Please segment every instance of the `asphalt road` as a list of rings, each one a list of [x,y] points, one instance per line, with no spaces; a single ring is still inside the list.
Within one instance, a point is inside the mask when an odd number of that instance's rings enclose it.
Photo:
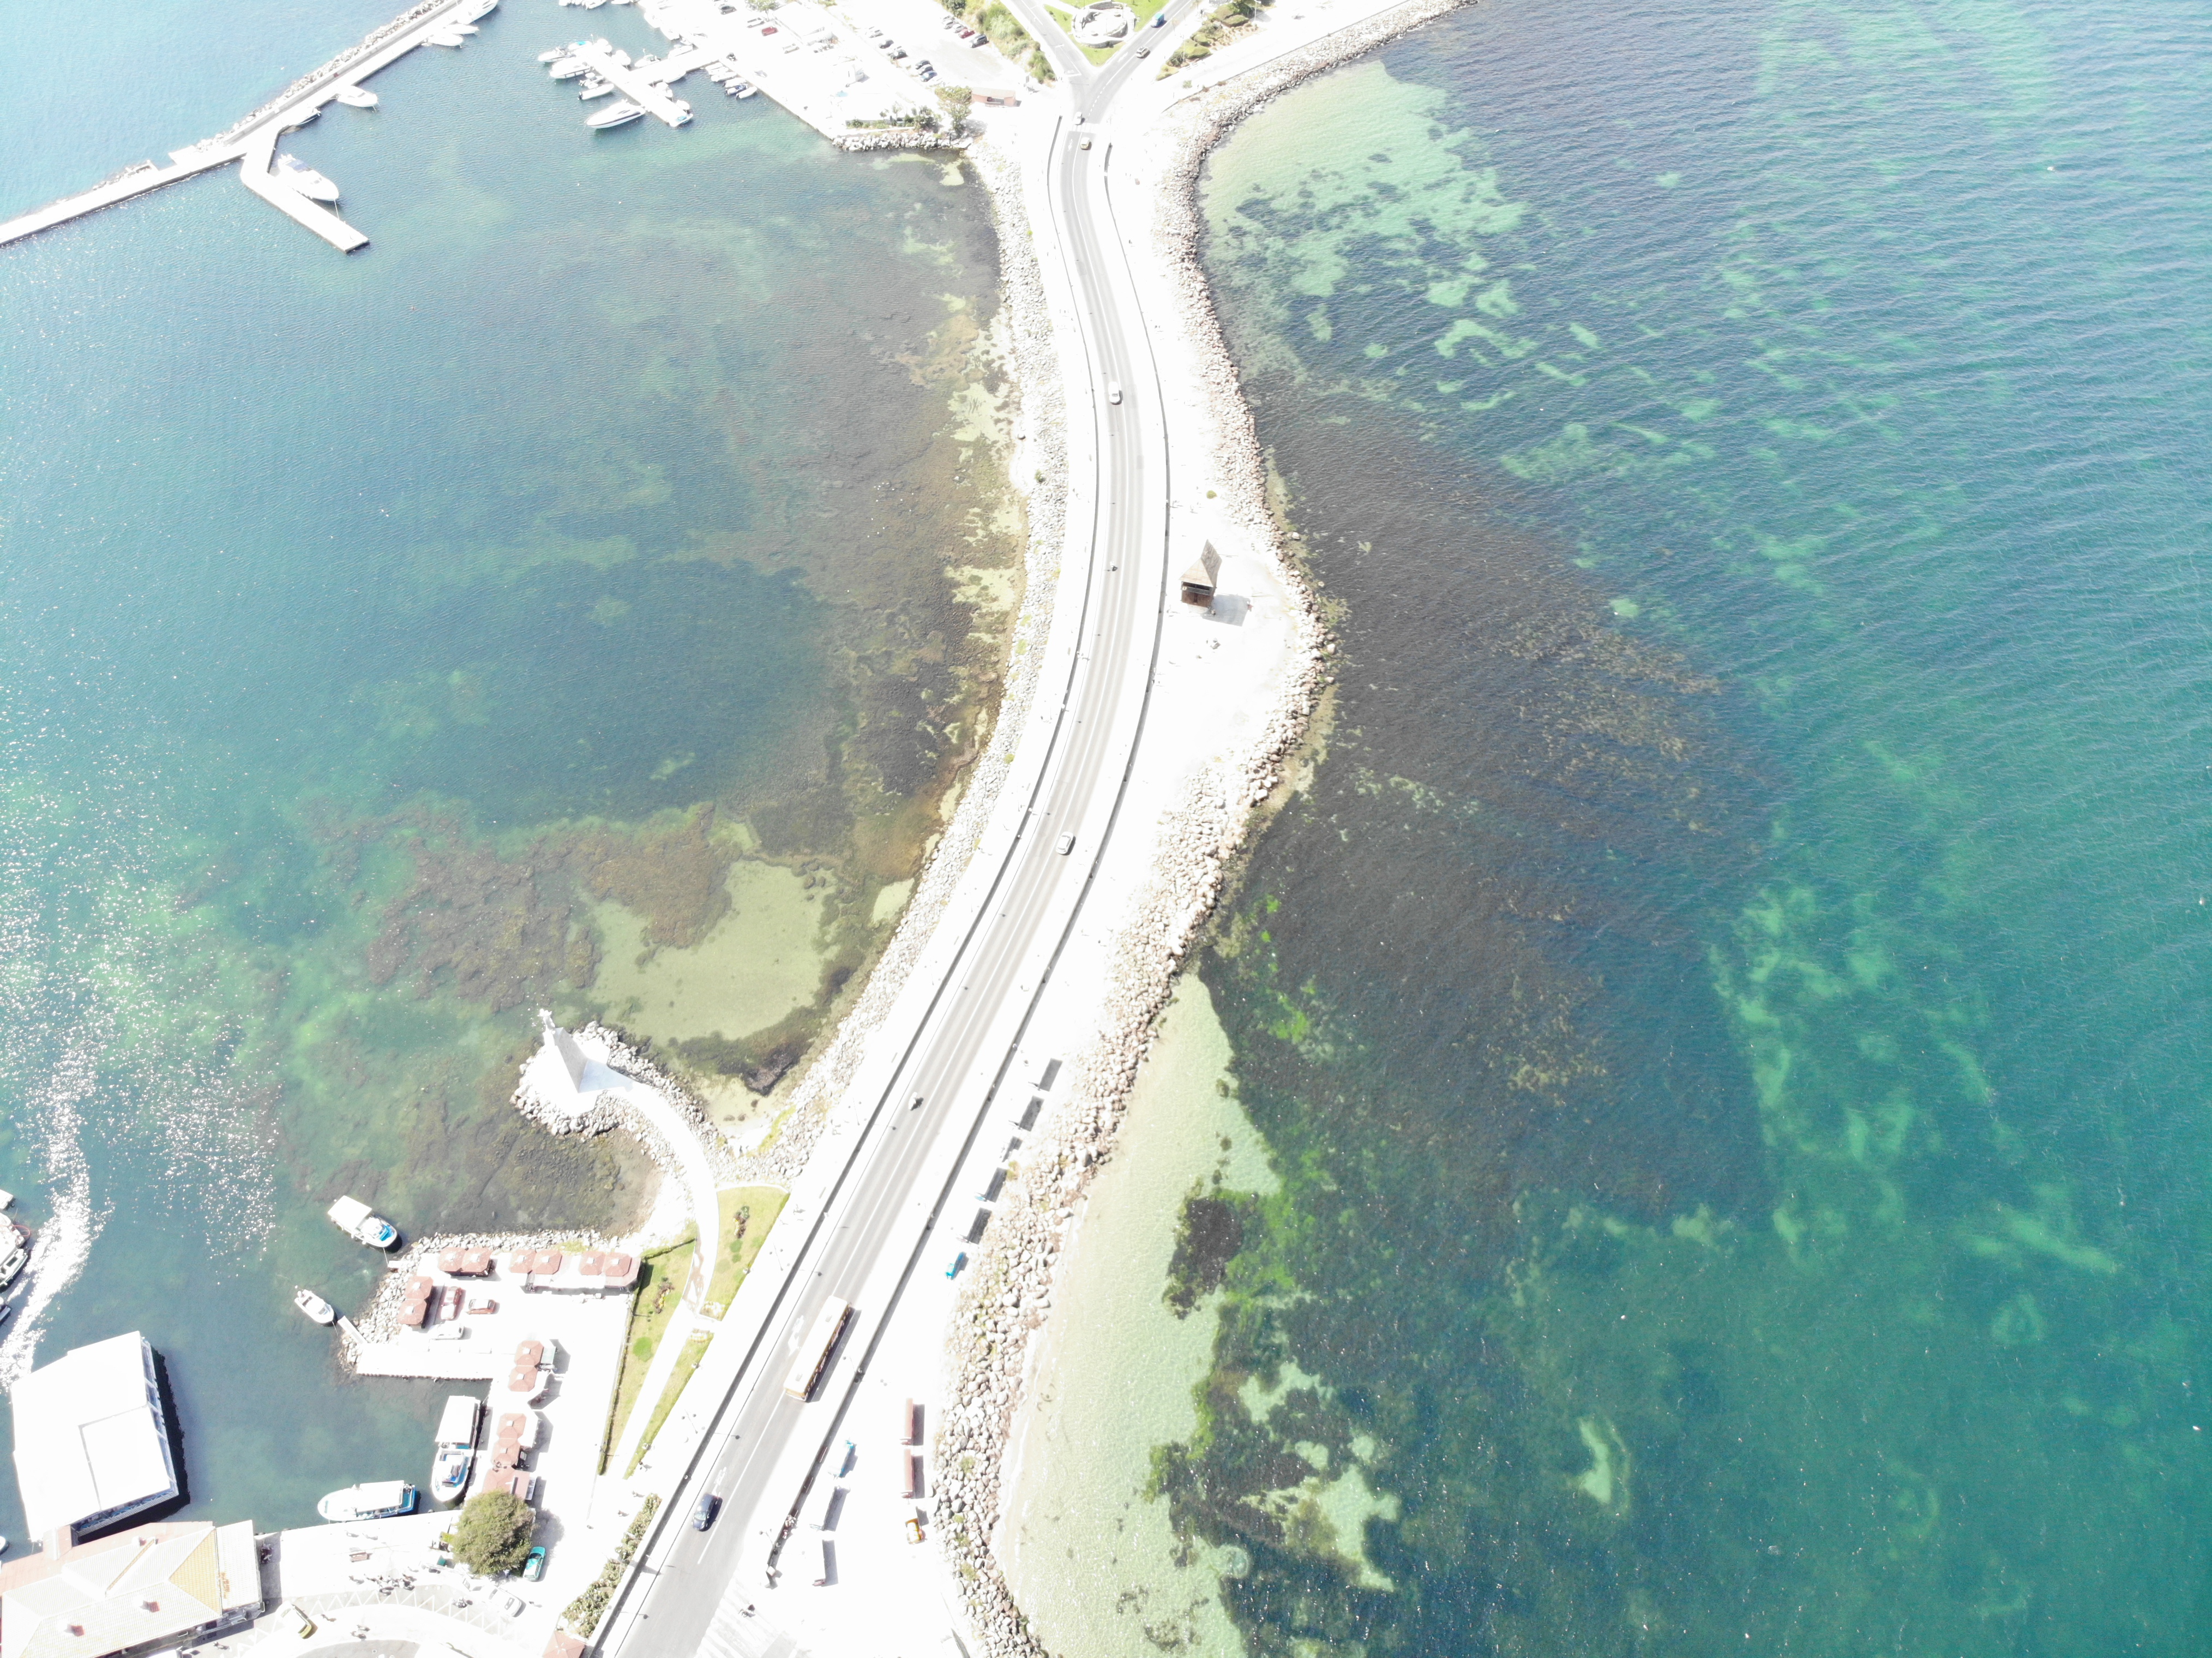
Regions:
[[[852,1301],[880,1260],[903,1258],[907,1272],[939,1270],[959,1244],[954,1230],[972,1214],[966,1193],[943,1181],[931,1228],[918,1236],[909,1212],[932,1144],[948,1125],[973,1142],[987,1115],[986,1102],[958,1085],[987,1060],[996,1075],[1012,1054],[986,1055],[990,1030],[1010,1000],[1034,1001],[1051,976],[1024,990],[1016,976],[1049,925],[1065,939],[1081,908],[1068,909],[1071,884],[1088,891],[1133,756],[1135,729],[1121,704],[1135,684],[1150,684],[1166,592],[1161,558],[1168,480],[1162,395],[1099,187],[1112,150],[1102,135],[1085,150],[1080,138],[1142,62],[1126,52],[1095,74],[1071,48],[1055,53],[1085,125],[1060,124],[1047,161],[1053,224],[1076,280],[1091,384],[1068,386],[1072,452],[1079,422],[1089,421],[1098,470],[1089,566],[1059,600],[1082,604],[1081,644],[1066,683],[1040,691],[1062,701],[1027,823],[997,872],[994,890],[841,1184],[826,1204],[779,1306],[710,1434],[708,1450],[671,1501],[671,1515],[632,1591],[636,1618],[618,1614],[610,1626],[624,1649],[655,1658],[696,1651],[738,1568],[758,1571],[758,1532],[775,1527],[799,1493],[773,1478],[787,1444],[804,1435],[823,1453],[837,1439],[846,1400],[893,1307],[861,1305],[847,1345],[864,1359],[833,1381],[838,1396],[805,1405],[782,1392],[796,1346],[830,1296]],[[721,1498],[720,1517],[703,1533],[687,1523],[702,1492]],[[795,1538],[787,1577],[811,1578],[815,1568]],[[1070,829],[1079,835],[1074,853],[1061,855],[1055,843]]]

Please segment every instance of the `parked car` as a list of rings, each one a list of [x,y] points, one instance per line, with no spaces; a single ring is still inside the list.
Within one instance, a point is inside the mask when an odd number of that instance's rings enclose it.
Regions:
[[[526,1581],[535,1582],[542,1580],[547,1563],[547,1551],[544,1546],[534,1546],[530,1550],[521,1570],[521,1576]]]
[[[968,40],[968,45],[972,48],[981,48],[991,44],[988,37],[979,32]]]
[[[711,1493],[702,1495],[696,1507],[691,1521],[692,1528],[702,1533],[710,1528],[719,1513],[722,1499]]]
[[[526,1610],[526,1603],[510,1591],[495,1589],[491,1597],[494,1603],[508,1618],[520,1618]]]

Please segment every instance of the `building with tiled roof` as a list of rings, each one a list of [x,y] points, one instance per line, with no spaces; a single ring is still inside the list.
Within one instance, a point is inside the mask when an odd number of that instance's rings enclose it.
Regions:
[[[253,1526],[247,1521],[221,1526],[195,1521],[144,1526],[90,1543],[49,1551],[0,1569],[0,1658],[125,1658],[212,1637],[250,1620],[263,1609],[264,1599]]]

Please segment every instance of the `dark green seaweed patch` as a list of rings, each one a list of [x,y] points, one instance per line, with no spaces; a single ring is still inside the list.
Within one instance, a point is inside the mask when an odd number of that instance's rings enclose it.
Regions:
[[[1206,1195],[1201,1187],[1195,1186],[1184,1200],[1164,1300],[1180,1317],[1188,1315],[1200,1299],[1220,1286],[1229,1262],[1242,1247],[1244,1233],[1243,1204],[1235,1196]]]

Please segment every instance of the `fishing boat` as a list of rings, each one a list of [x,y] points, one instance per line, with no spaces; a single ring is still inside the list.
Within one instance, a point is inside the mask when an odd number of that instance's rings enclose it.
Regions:
[[[356,84],[339,88],[335,94],[336,100],[350,107],[364,109],[377,107],[379,102],[378,94]]]
[[[361,1483],[326,1495],[317,1504],[318,1512],[325,1521],[340,1523],[374,1520],[413,1513],[418,1497],[415,1487],[403,1480]]]
[[[276,179],[312,200],[332,204],[339,200],[340,191],[333,181],[292,155],[286,154],[276,156],[274,171]]]
[[[587,117],[586,125],[594,130],[602,131],[628,125],[642,118],[645,113],[644,108],[634,102],[625,100]]]
[[[343,1196],[331,1206],[326,1212],[332,1222],[358,1242],[373,1248],[388,1251],[400,1241],[398,1230],[389,1222],[372,1213],[368,1206],[349,1196]]]
[[[295,1288],[295,1305],[314,1323],[324,1326],[334,1324],[337,1315],[334,1308],[320,1296],[304,1287]]]

